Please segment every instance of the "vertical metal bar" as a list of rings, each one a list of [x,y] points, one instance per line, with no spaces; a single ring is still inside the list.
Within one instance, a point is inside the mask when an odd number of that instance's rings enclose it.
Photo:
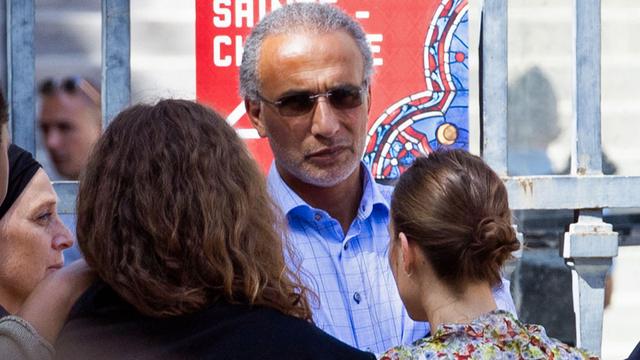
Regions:
[[[35,133],[36,128],[35,119],[35,69],[34,36],[35,11],[33,0],[7,0],[7,29],[8,39],[7,43],[8,87],[7,94],[9,109],[9,127],[13,142],[35,155],[36,148]]]
[[[52,183],[59,200],[58,203],[57,210],[59,214],[75,214],[76,208],[76,204],[78,189],[79,184],[78,181],[56,181]]]
[[[483,136],[481,146],[483,158],[499,176],[507,176],[507,105],[508,87],[507,16],[507,0],[485,0],[482,17],[482,100],[482,132]]]
[[[7,45],[8,35],[8,25],[7,27],[9,17],[8,14],[8,1],[6,0],[4,1],[0,1],[0,16],[3,16],[0,21],[0,89],[6,100],[7,96],[8,82],[7,80],[8,76],[8,49]]]
[[[130,84],[131,80],[130,69],[130,0],[102,0],[102,103],[103,125],[104,129],[108,124],[119,112],[130,104]]]
[[[574,26],[574,94],[573,105],[574,127],[571,169],[573,175],[602,174],[601,137],[601,104],[601,33],[600,0],[574,0],[575,13]]]
[[[613,232],[610,225],[602,222],[602,209],[578,210],[578,223],[570,225],[570,230],[566,233],[561,252],[572,271],[574,309],[576,316],[577,344],[599,355],[601,350],[604,292],[605,278],[613,257],[617,255],[618,242],[617,233]],[[571,166],[572,175],[593,175],[602,174],[601,136],[601,31],[600,0],[574,0],[574,88],[573,105],[574,127]]]
[[[612,225],[602,222],[602,210],[581,210],[577,223],[571,225],[563,240],[561,252],[572,272],[574,310],[576,315],[577,345],[594,353],[600,355],[601,348],[605,278],[612,262],[612,257],[616,256],[618,251],[618,234],[613,232]]]

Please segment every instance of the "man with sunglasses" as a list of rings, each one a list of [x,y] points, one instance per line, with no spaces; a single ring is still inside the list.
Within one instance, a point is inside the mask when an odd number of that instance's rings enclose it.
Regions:
[[[39,89],[41,97],[41,106],[39,120],[39,126],[41,130],[44,144],[58,174],[70,180],[77,180],[86,165],[91,149],[101,134],[101,121],[100,94],[88,81],[80,77],[70,77],[59,81],[51,78],[42,82]]]
[[[260,136],[268,138],[275,158],[268,176],[270,191],[275,201],[285,214],[289,230],[287,236],[301,259],[302,271],[307,283],[320,299],[314,310],[314,322],[326,332],[351,345],[364,350],[380,353],[395,345],[408,344],[430,332],[428,324],[414,322],[408,316],[400,299],[388,262],[388,244],[389,200],[393,188],[377,184],[361,160],[364,151],[371,95],[372,56],[363,30],[354,20],[337,8],[325,4],[297,3],[275,10],[259,22],[246,40],[240,72],[240,91],[249,117]],[[513,303],[507,290],[502,289],[496,301],[513,311]]]

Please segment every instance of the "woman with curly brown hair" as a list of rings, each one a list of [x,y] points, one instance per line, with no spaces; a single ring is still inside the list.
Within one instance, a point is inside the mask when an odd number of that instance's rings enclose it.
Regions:
[[[433,152],[426,158],[419,158],[400,178],[393,193],[391,203],[390,248],[389,261],[402,300],[411,318],[418,321],[429,321],[432,329],[431,336],[416,341],[413,345],[396,347],[381,356],[381,360],[444,359],[575,359],[590,358],[586,352],[572,348],[549,337],[541,326],[522,324],[509,312],[497,309],[491,288],[500,282],[500,273],[503,265],[520,246],[512,227],[507,192],[502,180],[478,157],[461,150]]]
[[[58,358],[124,359],[171,358],[269,359],[274,358],[319,359],[354,359],[371,357],[332,338],[312,325],[307,289],[302,285],[296,272],[287,268],[279,218],[267,193],[265,180],[234,130],[217,114],[196,103],[180,100],[164,100],[155,105],[136,105],[119,114],[96,145],[80,185],[78,200],[77,239],[87,262],[101,279],[82,296],[56,344]]]

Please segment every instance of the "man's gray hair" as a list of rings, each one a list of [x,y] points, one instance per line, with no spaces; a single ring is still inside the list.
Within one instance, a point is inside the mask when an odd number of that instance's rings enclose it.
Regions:
[[[258,72],[258,61],[261,47],[265,38],[272,35],[297,32],[301,30],[319,33],[325,33],[337,31],[344,31],[352,37],[356,43],[363,58],[365,79],[368,84],[372,73],[373,59],[365,33],[360,25],[348,15],[336,7],[328,4],[308,3],[294,3],[278,9],[265,16],[254,28],[245,43],[240,70],[240,95],[251,100],[259,100],[260,86]]]

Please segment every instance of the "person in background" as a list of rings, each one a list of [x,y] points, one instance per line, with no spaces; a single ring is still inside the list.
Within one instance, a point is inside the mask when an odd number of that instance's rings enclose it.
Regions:
[[[371,359],[375,356],[354,349],[321,331],[312,324],[307,288],[300,282],[296,269],[288,269],[285,259],[280,219],[267,192],[265,180],[242,141],[221,116],[199,104],[183,100],[164,100],[154,105],[136,105],[120,113],[112,122],[96,145],[80,184],[78,199],[78,241],[87,262],[101,278],[82,295],[56,343],[56,357],[66,359]]]
[[[55,271],[40,282],[21,305],[16,315],[9,315],[7,311],[0,306],[0,353],[3,359],[33,359],[44,360],[52,358],[54,352],[51,344],[55,339],[74,301],[89,284],[92,275],[82,260],[61,270]],[[4,203],[8,187],[14,192],[15,186],[9,186],[10,163],[14,163],[13,155],[10,162],[8,151],[10,144],[7,126],[7,105],[3,95],[0,91],[0,203]],[[5,268],[5,262],[9,258],[3,253],[1,268]],[[12,150],[12,154],[19,154],[23,150],[17,148]],[[3,235],[0,239],[2,243],[10,241]],[[30,158],[27,154],[23,153],[26,159]]]
[[[491,290],[500,280],[501,268],[519,246],[512,224],[506,189],[502,181],[480,158],[462,150],[433,152],[427,158],[419,158],[400,178],[393,193],[391,202],[390,245],[389,260],[399,293],[411,318],[418,321],[429,321],[432,327],[431,336],[418,340],[411,345],[399,346],[389,350],[379,358],[385,360],[431,359],[442,358],[475,359],[595,359],[585,351],[573,348],[547,336],[543,326],[521,324],[511,313],[498,309]]]
[[[43,81],[40,85],[39,90],[41,97],[41,106],[38,123],[40,128],[44,144],[57,172],[66,179],[77,180],[86,165],[91,149],[101,134],[101,110],[100,93],[86,80],[80,77],[69,77],[59,82],[51,78]]]
[[[323,330],[354,347],[373,352],[381,352],[396,344],[408,344],[430,332],[427,323],[412,321],[408,316],[395,288],[387,259],[390,186],[379,185],[361,160],[364,152],[370,104],[373,60],[364,31],[358,23],[338,8],[327,4],[297,3],[287,5],[268,14],[254,27],[245,44],[240,72],[240,89],[248,116],[260,136],[268,139],[275,158],[268,175],[269,192],[286,216],[290,243],[301,256],[306,282],[320,298],[319,306],[313,309],[315,323]],[[496,283],[495,296],[500,307],[515,312],[508,284]]]

